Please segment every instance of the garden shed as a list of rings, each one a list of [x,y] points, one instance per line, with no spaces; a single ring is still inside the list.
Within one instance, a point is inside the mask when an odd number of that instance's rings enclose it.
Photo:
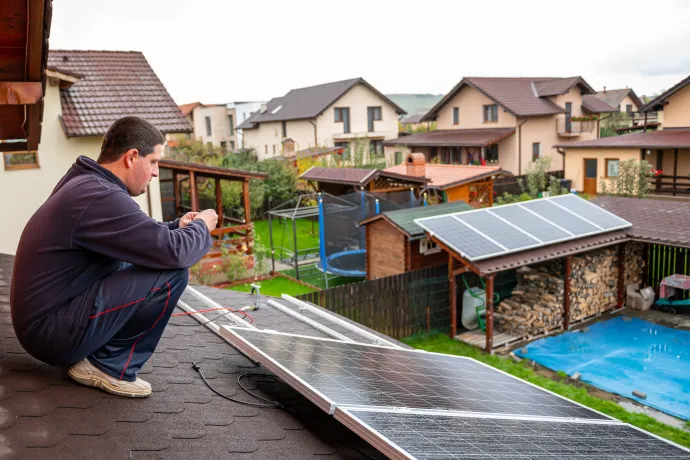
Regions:
[[[467,203],[460,201],[450,203],[397,210],[381,213],[363,221],[359,224],[365,227],[366,235],[366,271],[368,280],[385,277],[433,266],[445,264],[448,259],[448,254],[427,237],[423,228],[415,223],[414,219],[464,211],[472,209]]]
[[[427,164],[424,155],[420,153],[411,153],[406,156],[404,163],[383,170],[387,172],[404,175],[408,177],[425,177],[429,180],[426,190],[439,197],[442,202],[464,201],[474,208],[489,207],[493,205],[493,182],[496,177],[510,175],[498,166],[486,166],[443,164]]]

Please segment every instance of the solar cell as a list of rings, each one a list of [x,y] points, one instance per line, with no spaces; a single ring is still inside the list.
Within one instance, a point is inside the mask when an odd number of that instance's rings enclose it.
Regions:
[[[609,420],[606,416],[468,358],[410,350],[370,346],[329,340],[322,340],[263,331],[225,328],[224,333],[229,341],[247,355],[287,381],[325,411],[333,412],[335,406],[378,406],[452,410],[469,412]]]
[[[600,231],[601,229],[590,223],[574,215],[562,208],[553,204],[546,200],[537,200],[520,203],[520,206],[526,208],[562,228],[570,232],[576,236]]]
[[[461,253],[471,259],[492,254],[502,253],[506,249],[498,245],[464,225],[450,215],[437,218],[433,218],[425,220],[424,227],[430,232],[436,235],[441,240],[448,245],[454,248],[459,248]]]
[[[587,201],[572,195],[563,195],[552,198],[552,202],[562,206],[572,211],[586,219],[606,229],[614,229],[626,227],[627,222],[611,213]]]
[[[546,421],[468,416],[461,414],[426,413],[419,411],[399,411],[363,409],[339,409],[335,412],[335,417],[390,458],[430,460],[455,458],[460,459],[549,459],[558,458],[599,460],[604,459],[690,459],[690,453],[683,448],[622,423],[584,423],[572,421]]]
[[[512,224],[518,227],[542,241],[544,243],[552,242],[564,239],[570,237],[568,233],[555,226],[548,223],[536,217],[528,211],[517,206],[500,206],[502,207],[491,208],[490,213],[497,215],[508,221]]]
[[[456,215],[455,218],[467,223],[479,232],[487,236],[508,249],[517,249],[540,244],[540,241],[524,233],[503,221],[497,217],[486,212],[479,213],[471,213]]]

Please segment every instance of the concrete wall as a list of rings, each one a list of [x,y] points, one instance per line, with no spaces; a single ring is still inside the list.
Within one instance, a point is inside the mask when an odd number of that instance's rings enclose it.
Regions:
[[[565,178],[572,180],[572,187],[581,192],[584,186],[584,159],[597,159],[597,192],[601,192],[601,187],[600,180],[605,179],[606,167],[606,159],[617,159],[621,161],[636,160],[640,160],[640,149],[635,148],[631,149],[617,148],[598,149],[592,148],[568,148],[565,157]]]
[[[668,101],[663,110],[660,114],[663,113],[663,128],[665,129],[669,128],[690,127],[690,85],[688,85],[671,96]]]
[[[4,216],[0,228],[0,253],[15,254],[22,231],[29,219],[48,197],[58,182],[81,154],[95,159],[99,156],[102,137],[73,138],[68,139],[63,132],[59,119],[61,112],[58,86],[47,85],[46,92],[41,141],[38,152],[39,169],[17,170],[6,171],[3,164],[0,168],[0,196],[5,197],[0,206],[0,215]],[[159,181],[155,178],[151,183],[152,216],[158,220],[162,219]],[[147,194],[134,198],[142,210],[148,214]],[[47,223],[47,231],[53,224]]]
[[[491,99],[471,86],[464,86],[439,112],[437,118],[437,130],[458,129],[474,129],[487,128],[510,127],[516,126],[516,117],[510,113],[505,111],[503,107],[499,105],[497,122],[483,122],[483,105],[490,105],[496,103]],[[459,124],[453,125],[453,107],[459,107]]]
[[[197,106],[193,112],[193,120],[194,138],[205,143],[211,142],[215,147],[220,147],[222,142],[226,142],[229,149],[231,145],[230,142],[234,142],[235,148],[239,147],[236,135],[236,129],[231,136],[230,131],[230,122],[228,116],[232,114],[234,121],[234,126],[238,125],[235,109],[229,109],[224,106]],[[211,135],[207,136],[206,123],[206,117],[211,117]]]

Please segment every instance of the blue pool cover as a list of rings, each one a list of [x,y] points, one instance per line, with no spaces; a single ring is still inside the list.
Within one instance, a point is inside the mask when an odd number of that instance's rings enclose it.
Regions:
[[[635,318],[618,317],[591,325],[586,332],[575,331],[541,339],[516,352],[518,356],[529,359],[553,370],[563,371],[569,375],[579,372],[583,381],[609,392],[630,398],[669,414],[690,421],[690,332],[673,329]],[[633,389],[647,394],[646,400],[632,395]]]

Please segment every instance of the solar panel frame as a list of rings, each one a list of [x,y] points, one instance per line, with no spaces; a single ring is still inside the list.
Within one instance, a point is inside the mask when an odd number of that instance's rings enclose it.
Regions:
[[[405,353],[417,354],[421,359],[436,359],[450,363],[462,363],[470,367],[462,370],[466,381],[480,375],[490,376],[489,380],[481,381],[472,380],[477,389],[470,385],[460,386],[456,379],[452,392],[458,403],[452,406],[454,401],[444,397],[443,386],[432,394],[425,394],[417,400],[443,403],[433,408],[457,412],[507,414],[539,420],[551,420],[555,418],[594,420],[612,420],[609,416],[513,376],[500,370],[470,358],[410,349],[393,348],[379,345],[348,343],[332,339],[296,335],[271,331],[223,326],[220,333],[229,343],[254,361],[270,370],[327,413],[332,414],[338,406],[377,406],[400,409],[412,407],[399,401],[412,401],[415,395],[409,392],[414,383],[402,388],[389,379],[355,379],[357,368],[345,369],[336,380],[325,373],[333,364],[325,360],[309,360],[309,367],[318,366],[319,375],[313,378],[314,385],[298,375],[298,365],[292,365],[292,370],[245,337],[278,337],[284,350],[296,350],[292,355],[299,355],[299,347],[308,348],[298,358],[311,354],[319,359],[325,354],[323,349],[318,355],[310,346],[323,347],[334,354],[350,357],[353,350],[388,350],[392,356],[387,358],[391,363],[397,359],[406,360]],[[356,404],[351,397],[362,390],[365,384],[375,389],[377,404],[371,404],[371,395],[360,396]],[[431,377],[418,372],[416,367],[408,367],[409,371],[414,371],[415,381],[419,386]],[[337,402],[326,393],[336,386],[348,395],[340,395]],[[443,366],[438,366],[431,384],[438,385],[435,379],[444,378]],[[385,364],[381,361],[372,361],[373,365],[379,364],[378,371],[385,372]],[[352,388],[344,386],[345,378],[354,380]],[[477,400],[461,400],[471,394],[476,394]],[[516,402],[514,396],[519,389],[521,401]],[[405,379],[406,373],[396,372],[396,376]],[[496,410],[501,406],[505,406],[504,413]],[[459,388],[464,392],[462,397],[457,395]],[[328,385],[332,386],[322,391],[318,387],[323,388]],[[382,388],[387,381],[390,388]],[[325,385],[322,378],[330,381]],[[385,404],[391,400],[398,403]]]
[[[545,216],[529,207],[534,207],[534,203],[549,202],[559,197],[548,197],[521,203],[516,203],[500,206],[453,213],[444,215],[415,219],[414,222],[435,238],[445,245],[454,250],[469,262],[475,262],[496,257],[538,248],[595,235],[607,233],[631,227],[632,224],[610,213],[609,214],[618,218],[623,224],[608,228],[603,228],[569,210],[563,206],[551,203],[561,211],[569,214],[594,228],[593,230],[575,233],[550,220]],[[536,240],[534,244],[511,249],[507,248],[465,222],[462,218],[473,213],[485,213],[496,216],[496,210],[507,207],[514,207],[524,210],[544,222],[565,232],[569,236],[545,242],[520,226],[518,223],[514,223],[504,217],[502,219],[508,222],[505,224],[521,228],[522,233],[526,233]],[[452,230],[441,232],[432,223],[437,219],[446,219],[448,223],[451,216],[463,227],[458,227],[457,232],[466,231],[471,232],[505,249],[487,251],[479,255],[473,254],[459,242],[460,234],[455,235]],[[587,201],[573,195],[571,196],[579,200]],[[589,203],[590,205],[600,209],[596,205]]]
[[[690,458],[690,450],[633,426],[617,421],[552,420],[552,421],[435,411],[407,410],[392,410],[373,407],[337,407],[334,417],[389,458],[396,460],[418,459],[425,460],[452,458],[512,459],[555,458],[577,458],[582,460],[627,459],[643,458],[648,459]],[[656,455],[650,455],[649,449],[654,447],[660,450]],[[594,436],[585,435],[594,430]],[[503,435],[503,440],[495,434]]]
[[[589,216],[575,209],[570,209],[565,205],[569,202],[571,207],[573,205],[586,212],[592,212],[599,215],[596,219],[600,217],[608,218],[612,222],[616,223],[613,225],[606,225],[605,228],[611,228],[612,226],[623,225],[627,222],[623,219],[607,210],[596,205],[587,200],[581,199],[571,194],[557,196],[552,198],[551,202],[571,212],[575,212],[584,219],[586,219],[595,224],[601,226],[605,224],[596,221],[591,214]]]

